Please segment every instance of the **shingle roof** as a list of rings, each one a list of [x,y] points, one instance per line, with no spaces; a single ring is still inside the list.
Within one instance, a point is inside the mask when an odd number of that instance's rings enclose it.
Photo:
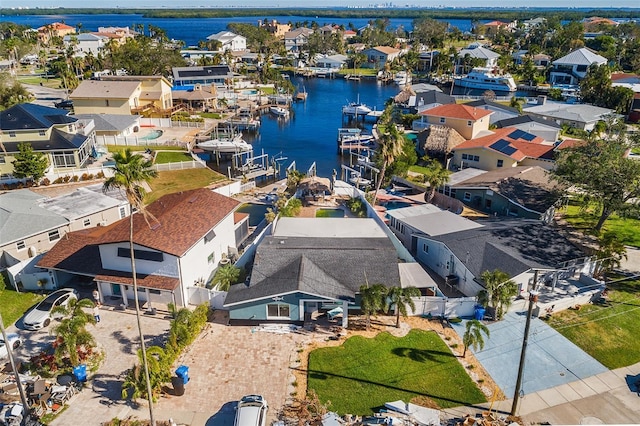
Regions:
[[[506,119],[500,120],[494,123],[498,128],[504,128],[514,126],[519,124],[523,124],[533,122],[541,124],[545,126],[551,127],[555,129],[561,129],[562,127],[553,121],[544,119],[540,117],[526,114],[523,115]]]
[[[421,112],[420,115],[453,118],[476,121],[493,113],[492,111],[476,108],[461,104],[445,104]]]
[[[435,103],[444,104],[452,104],[456,103],[456,99],[449,95],[441,92],[441,91],[432,90],[425,92],[420,92],[416,93],[416,106],[433,104]]]
[[[83,80],[80,84],[71,94],[69,98],[76,99],[129,99],[141,84],[139,81],[118,81],[96,80]]]
[[[73,123],[77,121],[77,119],[68,115],[70,111],[28,103],[15,105],[5,110],[0,112],[0,129],[5,131],[16,130],[37,130],[48,129],[56,124]]]
[[[34,151],[39,152],[47,152],[57,150],[72,150],[77,149],[83,145],[90,137],[80,134],[72,134],[64,132],[54,127],[51,132],[49,140],[35,140],[29,141]],[[20,142],[4,142],[5,150],[10,153],[17,152],[19,151],[18,146]]]
[[[493,130],[493,134],[465,141],[455,147],[455,151],[480,147],[498,152],[517,161],[521,161],[526,158],[542,158],[550,155],[553,150],[553,145],[542,144],[546,141],[542,138],[512,127]]]
[[[552,62],[553,65],[586,65],[588,66],[595,63],[598,64],[607,64],[607,59],[601,56],[587,48],[582,48],[571,52],[568,54]]]
[[[466,106],[472,107],[491,107],[494,109],[502,110],[512,112],[518,114],[521,112],[516,108],[501,104],[497,102],[490,101],[485,99],[479,99],[477,100],[465,103]],[[484,108],[482,109],[488,109]]]
[[[76,114],[75,117],[82,120],[93,120],[96,132],[105,132],[122,131],[130,127],[136,123],[138,119],[138,116],[114,114]]]
[[[68,223],[64,217],[54,212],[40,206],[40,202],[44,197],[27,189],[21,189],[0,194],[0,244],[5,244],[21,240],[29,236],[39,234],[43,232],[55,229]]]
[[[453,253],[457,258],[465,262],[465,265],[477,279],[486,270],[500,269],[513,277],[532,268],[551,268],[560,267],[562,263],[582,257],[585,255],[555,229],[536,220],[521,219],[515,220],[481,222],[484,227],[434,237],[430,239],[443,242]]]

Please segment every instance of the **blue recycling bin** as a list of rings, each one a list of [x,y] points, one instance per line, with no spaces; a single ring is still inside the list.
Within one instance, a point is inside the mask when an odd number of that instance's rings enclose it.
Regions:
[[[189,370],[188,366],[182,365],[176,369],[175,373],[183,382],[183,384],[187,384],[189,380],[188,371]]]
[[[476,307],[475,310],[474,315],[474,319],[477,320],[483,320],[485,314],[485,310],[486,311],[484,307]]]
[[[73,373],[75,377],[78,382],[85,382],[87,379],[87,373],[86,364],[81,364],[73,368]]]

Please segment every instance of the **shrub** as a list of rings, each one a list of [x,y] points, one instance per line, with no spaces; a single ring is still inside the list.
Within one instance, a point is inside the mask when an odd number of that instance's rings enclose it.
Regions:
[[[46,178],[43,178],[42,183],[43,185],[48,186],[52,183],[51,182],[48,178],[44,177]]]
[[[101,179],[105,177],[104,173],[101,171],[99,172],[95,175],[96,180],[97,179]]]
[[[86,173],[83,173],[80,178],[80,180],[84,181],[89,180],[88,176],[90,176]]]
[[[63,179],[63,183],[67,183],[71,180],[71,176],[67,175],[66,175],[61,179]]]
[[[71,181],[74,182],[78,182],[79,178],[77,175],[74,175],[71,177]]]

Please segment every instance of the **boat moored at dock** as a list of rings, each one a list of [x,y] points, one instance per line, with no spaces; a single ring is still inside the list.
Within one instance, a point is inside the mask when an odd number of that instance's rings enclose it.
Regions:
[[[453,85],[455,86],[472,89],[489,90],[504,92],[515,92],[517,87],[513,78],[510,74],[502,74],[495,68],[475,67],[467,75],[454,78]]]

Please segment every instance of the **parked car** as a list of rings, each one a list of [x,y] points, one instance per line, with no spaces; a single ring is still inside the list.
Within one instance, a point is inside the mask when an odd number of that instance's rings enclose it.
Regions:
[[[61,109],[63,109],[72,110],[74,106],[73,104],[73,100],[62,100],[62,101],[55,103],[54,104],[55,107]]]
[[[25,316],[23,320],[24,327],[29,330],[37,330],[46,327],[50,324],[52,318],[59,318],[60,314],[54,314],[51,312],[55,307],[62,306],[66,306],[70,300],[78,298],[76,290],[66,288],[55,291],[50,294],[30,311]]]
[[[260,395],[249,395],[242,397],[237,406],[234,426],[265,426],[268,407],[265,399]]]
[[[7,339],[9,346],[13,349],[17,349],[22,343],[21,339],[17,334],[13,333],[7,334]],[[8,353],[7,346],[2,336],[0,336],[0,359],[4,359],[4,358],[8,357]]]

